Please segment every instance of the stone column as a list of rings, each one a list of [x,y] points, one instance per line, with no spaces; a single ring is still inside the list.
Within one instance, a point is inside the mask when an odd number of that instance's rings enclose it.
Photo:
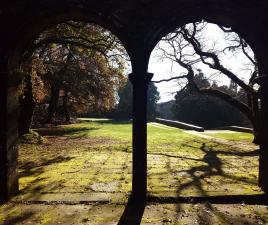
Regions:
[[[154,74],[147,73],[147,64],[143,67],[133,68],[133,73],[128,76],[133,86],[133,128],[132,132],[133,160],[132,193],[132,200],[139,202],[145,202],[147,193],[147,93],[148,85],[150,81]]]
[[[255,58],[257,63],[259,75],[254,81],[254,83],[257,83],[260,87],[258,91],[258,100],[259,98],[258,106],[260,107],[259,118],[259,143],[260,147],[259,154],[259,179],[258,183],[262,190],[268,195],[268,46],[267,42],[268,34],[267,29],[263,29],[264,24],[263,23],[255,23],[244,29],[248,32],[244,33],[247,34],[250,41],[251,46],[255,54]]]
[[[260,145],[259,166],[259,185],[264,192],[268,194],[268,74],[263,74],[257,79],[257,83],[261,86],[259,90],[260,97],[261,101],[260,122]]]
[[[19,103],[19,96],[20,84],[21,78],[17,77],[15,73],[8,77],[7,62],[3,56],[0,56],[0,202],[6,201],[18,191],[17,159],[18,155],[17,143],[18,139],[18,125]]]

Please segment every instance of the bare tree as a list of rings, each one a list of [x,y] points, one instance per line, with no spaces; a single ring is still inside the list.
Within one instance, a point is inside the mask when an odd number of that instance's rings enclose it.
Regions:
[[[208,23],[204,22],[199,22],[185,25],[177,29],[162,39],[162,42],[157,47],[158,51],[160,51],[160,57],[170,60],[184,69],[184,72],[179,76],[171,77],[173,78],[154,81],[157,83],[178,79],[187,79],[187,85],[190,85],[193,90],[201,94],[215,96],[229,103],[237,108],[252,122],[254,130],[254,143],[258,143],[259,131],[259,117],[258,94],[257,90],[254,86],[254,81],[258,76],[258,69],[256,60],[250,51],[248,45],[244,39],[237,34],[232,29],[219,26],[219,28],[225,33],[225,41],[229,45],[221,49],[214,43],[210,40],[206,40],[202,32]],[[239,97],[212,87],[206,88],[199,88],[195,82],[194,77],[197,69],[200,64],[206,65],[215,72],[210,75],[209,79],[222,76],[228,77],[233,83],[237,84],[240,89],[247,95],[247,102],[243,102]],[[247,58],[247,64],[246,68],[249,75],[249,79],[247,83],[238,73],[233,71],[225,64],[221,60],[226,53],[226,51],[233,54],[239,51]]]

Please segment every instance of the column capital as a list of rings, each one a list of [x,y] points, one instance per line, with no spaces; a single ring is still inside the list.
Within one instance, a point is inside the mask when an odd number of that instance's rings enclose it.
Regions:
[[[149,84],[154,75],[155,74],[147,72],[143,75],[145,76],[140,76],[140,75],[135,73],[131,73],[128,75],[129,79],[132,84],[133,85],[137,83],[138,82],[143,82],[147,85]]]

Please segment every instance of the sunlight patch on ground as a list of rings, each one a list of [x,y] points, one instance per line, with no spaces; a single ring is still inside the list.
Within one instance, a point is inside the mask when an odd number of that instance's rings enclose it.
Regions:
[[[132,166],[131,123],[127,121],[99,120],[94,118],[94,122],[82,121],[81,123],[55,127],[38,129],[39,133],[45,135],[48,141],[42,144],[20,144],[20,191],[29,197],[33,196],[37,199],[44,194],[55,194],[62,193],[66,194],[103,192],[110,193],[123,193],[127,196],[131,189]],[[201,196],[227,194],[248,194],[261,193],[257,185],[258,171],[258,150],[245,150],[222,144],[188,134],[177,128],[168,130],[155,126],[148,126],[148,190],[150,194],[158,196]]]
[[[127,121],[100,120],[96,119],[92,122],[84,121],[76,124],[45,128],[37,130],[40,134],[44,135],[47,141],[39,144],[20,144],[19,154],[20,194],[8,204],[0,207],[0,221],[20,221],[20,224],[50,224],[54,221],[58,221],[64,224],[88,224],[116,224],[121,217],[131,189],[132,169],[131,122]],[[258,150],[256,146],[251,149],[244,149],[188,134],[177,128],[168,130],[148,125],[148,191],[150,196],[163,197],[200,196],[239,195],[257,195],[262,193],[258,186]],[[231,205],[183,204],[151,204],[146,207],[142,219],[142,224],[224,224],[234,220],[236,224],[242,224],[246,221],[256,224],[264,224],[267,219],[267,208],[260,206]],[[29,205],[22,203],[26,201],[42,201],[45,205],[39,204]],[[86,205],[81,204],[85,201],[90,201]]]

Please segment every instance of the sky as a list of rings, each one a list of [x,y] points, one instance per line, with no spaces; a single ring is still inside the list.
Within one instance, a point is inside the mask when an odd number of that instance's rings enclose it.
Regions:
[[[180,67],[174,64],[172,65],[171,61],[166,59],[165,60],[160,56],[161,52],[156,49],[152,52],[149,64],[148,72],[154,73],[154,76],[152,80],[158,80],[171,78],[171,77],[180,75],[184,70]],[[225,53],[220,57],[221,63],[236,74],[243,80],[248,81],[250,74],[250,70],[254,70],[253,69],[248,60],[241,51],[233,53],[229,51],[225,51]],[[228,44],[225,38],[224,33],[217,25],[213,24],[209,24],[203,29],[202,37],[207,46],[214,46],[214,49],[221,49],[225,48]],[[163,82],[156,85],[160,94],[160,98],[159,102],[165,102],[174,99],[175,93],[181,88],[176,81],[171,81],[169,82]],[[230,79],[223,75],[213,76],[213,80],[217,81],[218,85],[229,85]],[[207,66],[203,64],[198,64],[197,68],[201,69],[204,74],[208,76],[215,72]],[[159,44],[166,49],[169,48],[162,43]],[[252,57],[253,54],[250,48],[248,50]]]

